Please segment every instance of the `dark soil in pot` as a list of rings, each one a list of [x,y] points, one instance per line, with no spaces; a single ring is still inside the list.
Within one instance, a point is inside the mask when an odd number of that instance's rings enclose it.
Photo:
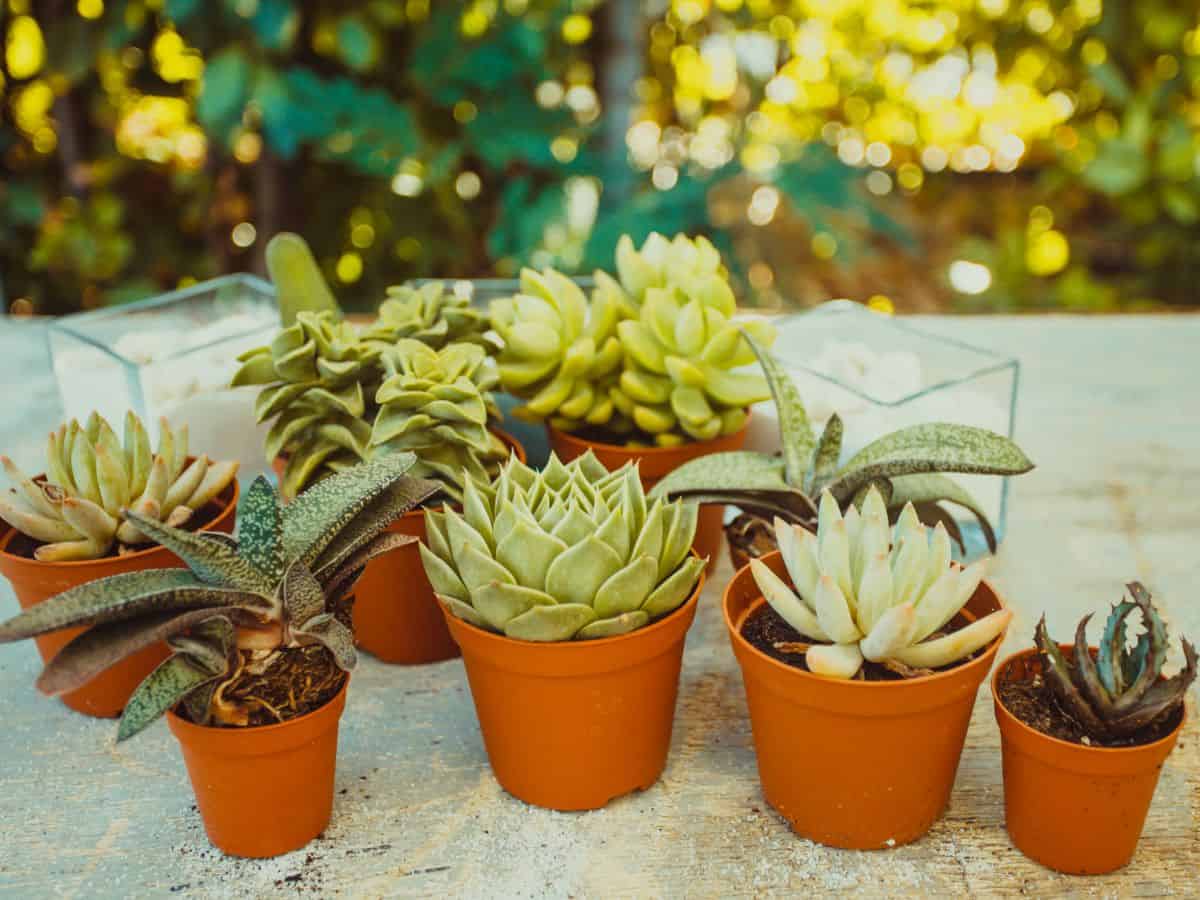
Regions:
[[[1005,708],[1023,723],[1050,737],[1080,745],[1104,747],[1134,747],[1159,741],[1175,730],[1183,713],[1182,708],[1166,719],[1152,724],[1129,737],[1109,740],[1097,740],[1088,736],[1075,720],[1064,712],[1046,681],[1038,672],[1028,679],[999,679],[996,691]],[[1040,669],[1040,657],[1037,661]]]
[[[741,635],[753,646],[771,658],[791,667],[804,671],[809,671],[805,661],[804,651],[808,645],[816,642],[794,629],[768,604],[764,604],[747,616],[741,628]],[[928,669],[909,669],[905,666],[903,671],[865,660],[855,680],[876,681],[895,681],[916,675],[925,675],[954,668],[987,651],[985,647],[971,656],[950,666],[934,670]],[[951,620],[947,629],[935,633],[931,638],[955,631],[967,625],[970,620],[961,614]]]

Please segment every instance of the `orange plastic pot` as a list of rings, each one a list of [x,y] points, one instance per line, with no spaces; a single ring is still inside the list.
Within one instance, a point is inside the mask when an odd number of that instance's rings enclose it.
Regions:
[[[10,583],[22,609],[27,609],[71,588],[105,577],[149,569],[183,567],[183,563],[175,554],[159,546],[121,556],[75,562],[44,562],[6,552],[17,533],[14,529],[8,528],[0,537],[0,572]],[[125,658],[77,690],[62,695],[59,699],[71,709],[95,717],[112,718],[120,715],[129,697],[139,684],[168,655],[166,644],[161,642]],[[238,495],[236,480],[214,501],[223,508],[202,530],[232,531]],[[48,662],[67,644],[86,629],[76,627],[35,638],[35,642],[44,663]]]
[[[925,834],[947,807],[978,690],[994,661],[1002,636],[977,658],[946,672],[899,681],[873,682],[831,679],[788,666],[755,649],[740,633],[747,616],[765,602],[748,565],[737,572],[724,593],[724,614],[735,654],[741,668],[749,709],[761,784],[766,799],[801,836],[836,848],[875,849],[910,843]],[[1004,606],[994,589],[984,581],[965,607],[979,617]],[[788,577],[778,550],[762,558],[780,577]]]
[[[1001,736],[1006,824],[1012,843],[1027,856],[1045,866],[1069,874],[1100,874],[1124,867],[1134,855],[1163,765],[1175,745],[1185,717],[1169,735],[1143,746],[1116,748],[1087,746],[1057,739],[1028,726],[1005,708],[999,696],[1000,683],[1027,680],[1042,670],[1036,648],[1028,648],[1001,661],[992,680],[994,708]],[[1074,654],[1072,645],[1059,644],[1065,654]]]
[[[272,857],[303,847],[325,829],[331,817],[339,724],[346,698],[348,679],[337,695],[320,709],[286,722],[262,727],[227,728],[198,726],[168,711],[167,723],[179,742],[208,837],[213,845],[230,855],[246,857]]]
[[[450,634],[420,558],[416,542],[395,549],[373,560],[366,568],[355,586],[353,616],[356,644],[384,662],[408,665],[431,663],[457,657],[460,651]],[[400,517],[387,529],[392,533],[412,536],[423,542],[426,537],[423,509],[415,509]],[[523,446],[510,435],[495,428],[494,433],[525,463],[526,456]],[[277,459],[273,465],[278,476],[282,477],[283,460]]]
[[[588,440],[546,425],[551,450],[565,463],[591,450],[606,469],[614,470],[631,461],[639,464],[639,471],[643,487],[648,491],[660,480],[676,468],[698,457],[715,453],[738,450],[745,444],[748,422],[738,432],[708,441],[689,442],[677,447],[631,447]],[[723,545],[724,504],[705,504],[700,507],[693,548],[697,554],[709,560],[707,570],[710,574],[717,565]]]
[[[590,810],[605,806],[612,799],[655,784],[664,769],[670,742],[685,635],[693,620],[704,576],[685,605],[655,623],[622,636],[598,640],[540,643],[516,640],[478,628],[443,610],[452,635],[460,645],[485,745],[494,775],[505,790],[527,803],[558,810]]]

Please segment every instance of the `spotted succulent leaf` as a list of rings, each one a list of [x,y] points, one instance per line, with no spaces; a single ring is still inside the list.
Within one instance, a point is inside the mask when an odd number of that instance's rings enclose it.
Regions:
[[[237,511],[237,549],[241,555],[263,574],[272,583],[277,582],[284,575],[284,558],[282,536],[282,508],[274,486],[262,475],[256,478],[239,503]]]
[[[196,534],[155,521],[132,510],[127,510],[126,515],[143,533],[174,553],[185,562],[195,577],[209,585],[270,594],[275,583],[236,550],[220,543],[205,539]]]

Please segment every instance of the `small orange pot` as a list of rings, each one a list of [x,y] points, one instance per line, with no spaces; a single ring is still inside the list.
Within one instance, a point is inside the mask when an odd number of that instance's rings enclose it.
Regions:
[[[158,546],[126,555],[94,560],[67,562],[44,562],[9,553],[6,549],[18,533],[9,527],[0,537],[0,573],[10,582],[21,609],[27,609],[73,587],[109,576],[150,569],[183,567],[183,562],[169,550]],[[95,717],[112,718],[120,715],[129,697],[141,682],[169,653],[165,644],[161,642],[125,658],[77,690],[62,695],[59,699],[71,709]],[[201,530],[232,532],[238,495],[238,485],[235,481],[214,501],[222,507],[219,514]],[[74,628],[40,636],[34,640],[44,663],[49,662],[63,647],[86,629]]]
[[[409,665],[432,663],[459,656],[459,648],[451,637],[423,567],[417,542],[395,549],[373,560],[366,568],[354,588],[353,622],[357,645],[386,663]],[[423,542],[426,537],[423,509],[414,509],[402,516],[388,528],[391,533],[410,535]],[[526,461],[525,449],[514,437],[498,429],[492,432],[509,447],[522,462]],[[277,459],[273,465],[277,475],[282,478],[283,460]]]
[[[505,790],[527,803],[558,810],[588,810],[603,807],[612,799],[655,784],[663,771],[669,747],[685,636],[694,618],[704,576],[685,605],[657,622],[622,636],[586,641],[539,643],[516,640],[478,628],[443,610],[452,635],[461,648],[484,741],[494,775]]]
[[[696,458],[714,453],[738,450],[743,446],[747,435],[748,422],[738,432],[708,441],[689,442],[677,447],[659,447],[639,448],[591,441],[546,425],[550,448],[563,462],[567,462],[591,450],[602,464],[609,470],[616,470],[628,462],[637,462],[643,487],[648,491],[660,480],[679,466]],[[707,571],[711,574],[718,562],[723,545],[724,504],[705,504],[700,507],[693,548],[698,555],[709,559]]]
[[[1004,707],[999,694],[1000,683],[1027,680],[1042,669],[1036,648],[1029,648],[1006,658],[997,668],[992,683],[995,714],[1001,734],[1006,824],[1012,843],[1028,857],[1052,869],[1069,874],[1096,874],[1110,872],[1127,865],[1135,851],[1163,764],[1175,746],[1184,718],[1167,737],[1137,747],[1109,748],[1080,745],[1046,735],[1021,721]],[[1064,654],[1073,655],[1073,645],[1059,644]]]
[[[320,709],[288,721],[270,726],[231,728],[197,726],[168,711],[166,718],[171,731],[178,739],[208,837],[214,846],[230,855],[246,857],[272,857],[303,847],[325,829],[331,817],[339,724],[346,698],[348,679],[337,695]]]
[[[949,671],[900,681],[872,682],[831,679],[788,666],[755,649],[740,633],[747,616],[765,602],[748,565],[737,572],[724,593],[724,614],[735,654],[742,669],[762,787],[766,799],[801,836],[831,846],[849,849],[876,849],[910,843],[926,833],[947,806],[978,689],[994,661],[1002,636],[978,657]],[[1004,606],[993,588],[984,581],[965,607],[979,617]],[[761,558],[780,577],[788,577],[778,550]]]

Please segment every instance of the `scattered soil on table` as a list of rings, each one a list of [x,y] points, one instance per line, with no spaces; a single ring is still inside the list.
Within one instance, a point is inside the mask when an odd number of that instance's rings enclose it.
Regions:
[[[1063,710],[1052,690],[1040,672],[1042,664],[1039,656],[1026,660],[1027,671],[1033,677],[1005,677],[1006,673],[999,679],[997,686],[1000,699],[1005,708],[1023,723],[1048,736],[1075,744],[1113,748],[1138,746],[1154,742],[1168,735],[1179,723],[1183,708],[1128,737],[1106,740],[1091,736],[1069,715]]]
[[[225,506],[214,501],[209,503],[193,514],[183,526],[183,530],[196,531],[208,529],[223,510]],[[22,533],[16,532],[3,551],[25,559],[35,559],[35,549],[46,544],[33,539]],[[151,549],[156,545],[152,542],[137,545],[121,545],[115,542],[113,549],[101,559],[115,558],[133,552],[138,552]],[[123,546],[125,553],[120,552]]]
[[[741,634],[750,644],[770,657],[791,667],[808,672],[805,654],[796,650],[789,650],[788,645],[820,643],[792,628],[769,604],[764,603],[746,618],[741,628]],[[986,647],[964,659],[944,668],[911,670],[911,675],[904,675],[881,664],[866,660],[854,680],[877,681],[892,681],[903,680],[914,675],[926,675],[955,668],[985,652]],[[968,618],[958,614],[944,630],[934,633],[930,639],[954,632],[968,624]]]

